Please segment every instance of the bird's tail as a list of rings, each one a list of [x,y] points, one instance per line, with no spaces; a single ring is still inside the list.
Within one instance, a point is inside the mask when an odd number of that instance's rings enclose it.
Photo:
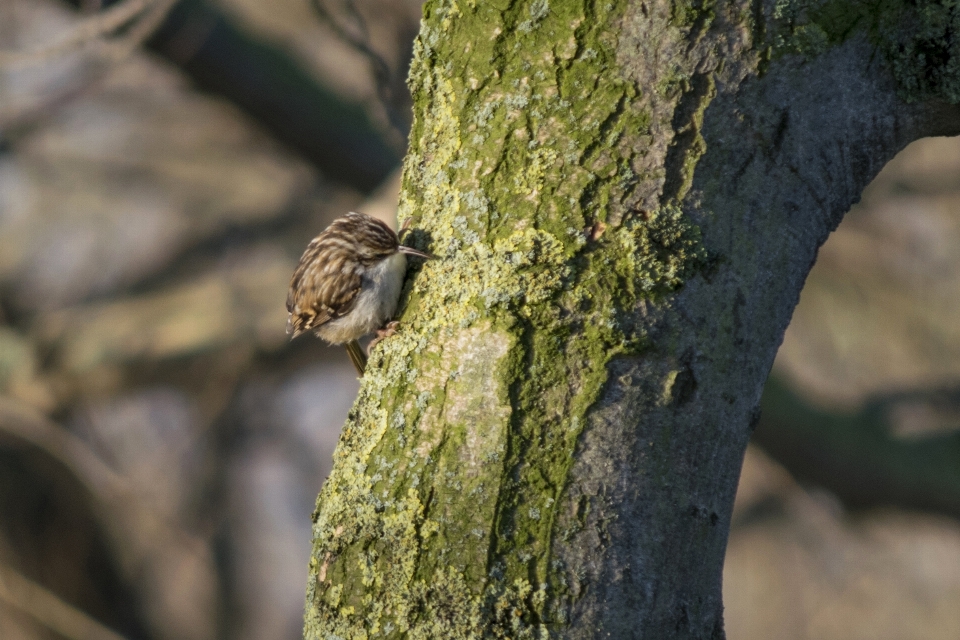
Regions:
[[[357,340],[352,340],[345,345],[351,360],[359,375],[362,377],[364,373],[367,361],[367,357],[362,348]]]

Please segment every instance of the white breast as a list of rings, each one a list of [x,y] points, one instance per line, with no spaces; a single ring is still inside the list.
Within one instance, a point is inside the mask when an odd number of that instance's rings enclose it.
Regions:
[[[397,252],[367,270],[363,277],[361,290],[351,311],[342,317],[324,324],[316,330],[318,336],[333,344],[342,344],[373,332],[382,327],[393,318],[399,299],[406,270],[406,259],[403,253]]]

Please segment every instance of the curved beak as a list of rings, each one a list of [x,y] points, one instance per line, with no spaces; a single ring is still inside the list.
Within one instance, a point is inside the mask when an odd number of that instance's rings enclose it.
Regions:
[[[400,244],[398,251],[405,254],[422,258],[427,259],[434,259],[435,256]]]

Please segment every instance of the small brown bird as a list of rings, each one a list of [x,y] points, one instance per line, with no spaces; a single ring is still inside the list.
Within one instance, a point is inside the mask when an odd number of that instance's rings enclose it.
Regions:
[[[363,375],[367,358],[357,339],[377,330],[379,338],[391,334],[396,323],[388,323],[396,310],[406,270],[406,254],[429,259],[430,255],[400,244],[397,234],[382,221],[362,213],[351,212],[334,221],[319,235],[310,242],[301,258],[292,278],[286,304],[288,312],[287,332],[292,339],[311,329],[319,337],[332,344],[346,344],[348,353],[359,374]]]

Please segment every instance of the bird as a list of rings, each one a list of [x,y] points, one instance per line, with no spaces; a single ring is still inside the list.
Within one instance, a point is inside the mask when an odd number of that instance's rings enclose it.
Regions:
[[[289,314],[286,329],[292,340],[307,331],[312,331],[320,338],[333,345],[344,344],[359,375],[363,376],[366,364],[366,356],[357,339],[376,331],[380,340],[396,331],[397,323],[391,322],[398,304],[406,271],[408,255],[428,259],[433,258],[430,254],[402,245],[397,234],[381,220],[362,213],[350,212],[334,221],[308,244],[291,278],[286,304]]]

